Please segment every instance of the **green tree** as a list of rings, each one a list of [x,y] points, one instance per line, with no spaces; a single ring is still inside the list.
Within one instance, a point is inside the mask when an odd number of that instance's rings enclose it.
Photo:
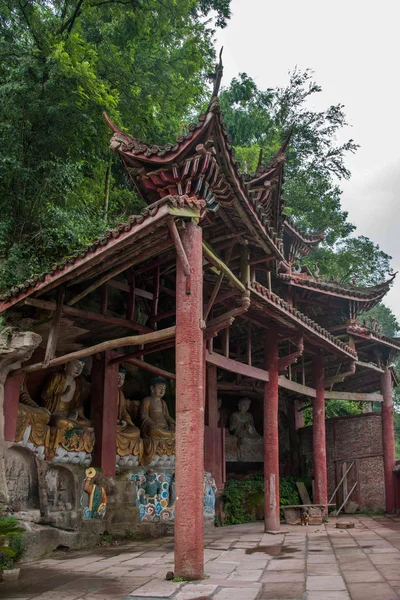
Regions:
[[[110,158],[108,147],[109,132],[100,117],[103,110],[137,137],[163,143],[181,133],[182,123],[195,106],[205,98],[207,77],[213,66],[214,52],[212,41],[215,26],[224,26],[229,16],[229,0],[175,0],[168,2],[157,0],[29,0],[1,0],[0,5],[0,207],[2,217],[0,224],[0,253],[8,258],[0,272],[0,287],[7,287],[48,267],[61,255],[70,253],[131,212],[137,212],[142,204],[130,189],[129,182],[118,161]]]
[[[296,69],[291,73],[288,85],[283,88],[260,91],[250,77],[243,73],[232,81],[229,87],[221,92],[220,101],[225,121],[238,157],[244,169],[250,172],[256,170],[261,152],[263,163],[271,158],[290,133],[291,137],[287,150],[286,175],[284,192],[285,212],[304,231],[317,231],[325,228],[325,242],[306,261],[312,269],[317,261],[322,275],[346,283],[355,283],[360,286],[373,284],[384,280],[390,269],[390,257],[365,236],[354,237],[355,226],[348,221],[348,213],[341,208],[341,197],[340,180],[349,179],[350,173],[346,165],[346,156],[358,149],[357,144],[351,139],[343,144],[336,144],[337,135],[347,124],[343,104],[332,105],[323,111],[314,111],[309,108],[313,96],[321,92],[321,87],[315,83],[309,70],[302,72]]]

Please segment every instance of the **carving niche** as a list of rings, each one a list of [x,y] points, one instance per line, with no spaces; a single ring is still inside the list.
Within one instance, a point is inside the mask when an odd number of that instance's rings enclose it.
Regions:
[[[35,509],[39,509],[38,475],[34,458],[29,451],[15,447],[11,447],[6,454],[6,477],[10,500],[10,505],[14,511],[19,511]]]
[[[68,469],[61,467],[52,467],[47,472],[45,478],[48,503],[48,507],[50,512],[57,511],[72,510],[75,506],[75,488],[73,475]]]

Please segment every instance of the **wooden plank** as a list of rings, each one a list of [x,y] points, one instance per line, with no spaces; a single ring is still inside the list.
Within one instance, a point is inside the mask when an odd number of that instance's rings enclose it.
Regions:
[[[64,306],[63,309],[63,314],[82,319],[94,321],[134,330],[143,333],[148,333],[152,331],[150,328],[118,317],[107,316],[78,309],[72,307]],[[24,299],[24,305],[31,306],[41,309],[52,311],[56,310],[56,302],[48,301],[30,298]]]
[[[258,380],[266,382],[269,381],[269,375],[267,371],[251,366],[215,353],[210,353],[207,349],[206,354],[206,363],[215,365],[225,370]]]
[[[133,336],[129,336],[108,341],[64,355],[56,358],[50,361],[48,366],[56,366],[70,362],[77,359],[84,358],[106,351],[115,349],[126,346],[135,346],[143,344],[154,343],[175,337],[176,326],[169,328],[144,334]],[[15,371],[15,373],[36,371],[44,368],[42,363],[36,363]]]
[[[303,482],[296,482],[296,486],[300,496],[303,505],[309,505],[311,504],[311,500],[309,496],[308,492]]]
[[[223,272],[226,276],[231,284],[242,292],[246,291],[245,285],[240,281],[223,261],[217,257],[213,250],[209,247],[207,243],[203,242],[203,253],[208,262],[214,266],[220,273]]]

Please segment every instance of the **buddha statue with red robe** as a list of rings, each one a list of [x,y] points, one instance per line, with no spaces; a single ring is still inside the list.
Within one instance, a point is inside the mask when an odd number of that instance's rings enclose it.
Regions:
[[[30,395],[26,385],[26,379],[25,376],[21,387],[19,400],[16,432],[15,441],[20,442],[24,437],[25,432],[28,426],[30,426],[29,441],[37,447],[48,446],[50,438],[50,428],[48,425],[51,414],[46,408],[40,406],[34,401]]]
[[[91,421],[85,416],[80,394],[80,384],[79,377],[82,372],[84,364],[83,360],[76,359],[66,364],[64,371],[53,373],[46,383],[41,395],[44,407],[51,413],[50,421],[51,433],[49,454],[54,453],[59,445],[68,451],[92,453],[94,445],[94,431],[91,425]]]

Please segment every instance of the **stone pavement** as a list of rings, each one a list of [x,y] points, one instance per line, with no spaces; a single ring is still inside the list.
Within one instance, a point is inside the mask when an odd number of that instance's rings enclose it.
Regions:
[[[333,519],[326,525],[320,527],[282,526],[282,533],[274,536],[263,533],[263,523],[257,523],[219,528],[206,535],[205,552],[205,579],[197,583],[165,581],[167,571],[173,571],[173,538],[155,539],[84,552],[58,553],[54,557],[22,566],[20,581],[0,583],[0,598],[18,600],[158,600],[162,599],[185,600],[339,600],[400,600],[400,518],[359,516],[345,519],[357,523],[354,530],[337,530]]]

